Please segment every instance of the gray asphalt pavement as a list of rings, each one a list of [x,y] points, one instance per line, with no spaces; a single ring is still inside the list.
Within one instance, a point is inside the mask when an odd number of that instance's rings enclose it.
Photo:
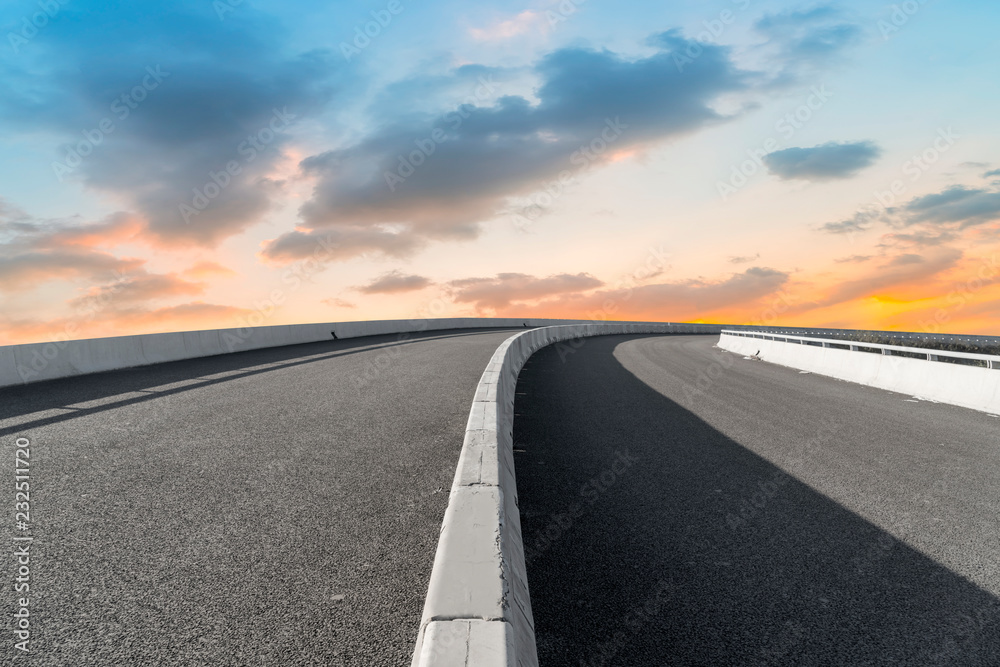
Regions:
[[[309,344],[179,362],[0,390],[1,473],[10,514],[2,529],[8,546],[15,535],[30,535],[30,665],[408,665],[415,639],[441,524],[475,386],[494,350],[511,332],[466,330],[415,335],[406,342],[387,336]],[[17,437],[30,439],[30,532],[14,530],[14,449]],[[9,552],[4,555],[3,609],[13,612],[18,596],[12,590],[15,563]],[[5,634],[1,663],[21,664],[12,629]]]
[[[515,457],[529,580],[541,665],[1000,665],[1000,418],[748,359],[714,348],[717,336],[617,336],[587,339],[581,347],[552,346],[532,356],[520,377],[515,412]]]

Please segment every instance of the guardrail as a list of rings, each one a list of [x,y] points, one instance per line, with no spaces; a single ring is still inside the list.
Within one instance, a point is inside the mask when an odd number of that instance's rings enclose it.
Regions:
[[[894,352],[924,357],[928,361],[946,362],[950,359],[972,360],[985,362],[985,367],[992,369],[1000,369],[1000,356],[933,349],[843,340],[817,338],[812,336],[804,336],[784,334],[777,332],[758,332],[723,329],[720,334],[802,344],[854,351],[869,350],[880,350],[883,355],[891,356]],[[955,336],[956,341],[961,340]]]
[[[755,355],[761,360],[904,394],[920,399],[952,404],[1000,416],[1000,373],[992,372],[1000,367],[1000,356],[905,346],[784,334],[773,331],[738,330],[727,328],[721,330],[717,347],[746,356]]]
[[[833,339],[839,338],[848,339],[864,336],[875,336],[902,341],[918,341],[948,343],[960,343],[972,346],[1000,346],[1000,336],[995,336],[964,334],[947,334],[923,332],[913,332],[853,329],[831,329],[767,326],[723,324],[724,329],[743,332],[750,331],[758,333],[800,336],[810,338],[821,338],[825,337]]]

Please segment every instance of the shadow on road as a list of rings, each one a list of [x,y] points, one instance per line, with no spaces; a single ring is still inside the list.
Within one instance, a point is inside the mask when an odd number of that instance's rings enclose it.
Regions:
[[[888,533],[792,477],[638,380],[613,357],[613,349],[631,336],[596,338],[563,359],[552,346],[533,356],[519,378],[514,433],[517,480],[530,589],[541,667],[570,665],[1000,665],[1000,602],[992,595],[901,542]]]

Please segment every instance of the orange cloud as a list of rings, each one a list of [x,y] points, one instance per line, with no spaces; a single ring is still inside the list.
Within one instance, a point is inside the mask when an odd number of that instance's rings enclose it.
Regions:
[[[450,282],[455,301],[473,303],[478,313],[515,317],[524,316],[603,320],[626,319],[652,321],[672,321],[701,319],[714,313],[739,310],[747,316],[762,309],[756,304],[770,295],[778,293],[788,281],[788,274],[769,268],[754,267],[723,279],[712,281],[702,279],[661,283],[618,285],[610,288],[589,274],[564,274],[542,278],[520,274],[500,274],[495,279],[475,278]]]
[[[29,250],[10,256],[0,256],[0,292],[33,287],[48,281],[82,278],[101,280],[139,270],[145,264],[145,260],[133,258],[118,258],[107,253],[69,248],[63,250]]]
[[[62,228],[54,229],[41,240],[40,244],[49,247],[70,246],[110,248],[134,240],[143,229],[143,221],[137,216],[123,212],[118,212],[108,216],[101,222]]]
[[[239,275],[234,271],[216,262],[212,261],[201,261],[181,272],[181,275],[190,278],[208,278],[214,276],[226,277]]]
[[[86,279],[103,282],[122,274],[140,270],[146,260],[135,258],[119,258],[105,250],[130,240],[139,232],[141,225],[137,217],[122,213],[114,213],[95,223],[79,223],[63,220],[44,220],[33,218],[19,211],[14,212],[8,207],[0,211],[0,219],[8,236],[0,247],[0,290],[22,289],[55,280]]]
[[[180,296],[192,296],[202,294],[207,288],[207,283],[187,281],[175,274],[153,274],[142,272],[134,275],[124,276],[115,282],[90,288],[84,295],[69,302],[70,306],[77,308],[99,309],[118,308],[121,304],[144,303],[154,300]]]

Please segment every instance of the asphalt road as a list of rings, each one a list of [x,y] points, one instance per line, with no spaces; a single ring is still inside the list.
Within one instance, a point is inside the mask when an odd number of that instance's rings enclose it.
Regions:
[[[0,468],[10,517],[2,528],[7,546],[15,535],[30,535],[30,664],[35,665],[407,665],[414,645],[441,524],[475,386],[494,351],[510,331],[461,331],[419,334],[406,341],[387,336],[293,346],[179,362],[0,390]],[[14,530],[14,450],[17,437],[30,439],[30,532]],[[12,591],[14,560],[4,553],[3,610],[13,612],[18,596]],[[0,664],[20,664],[12,629],[4,630]]]
[[[515,458],[530,590],[542,665],[1000,665],[1000,420],[988,415],[748,359],[714,348],[715,336],[618,336],[587,339],[580,348],[549,346],[531,358],[520,377],[515,408]]]

